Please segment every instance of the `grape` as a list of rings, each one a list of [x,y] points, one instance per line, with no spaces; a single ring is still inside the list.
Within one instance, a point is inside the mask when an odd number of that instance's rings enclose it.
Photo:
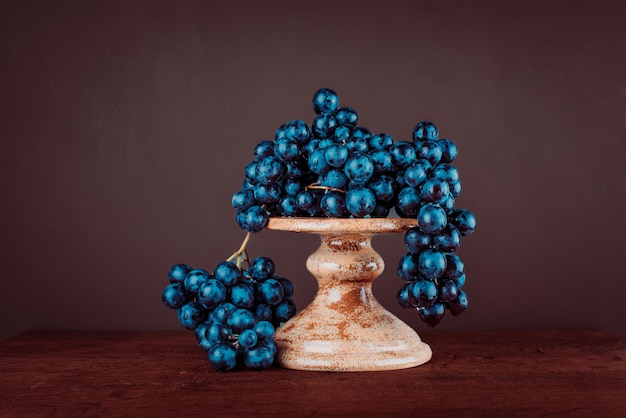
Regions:
[[[442,150],[441,162],[446,163],[450,163],[454,161],[458,154],[458,149],[456,145],[452,141],[448,139],[440,139],[438,142]]]
[[[246,365],[255,370],[261,370],[268,367],[272,364],[277,348],[273,340],[275,327],[290,319],[296,313],[296,307],[291,298],[294,292],[293,285],[289,280],[275,275],[275,263],[269,257],[257,257],[250,260],[248,270],[242,270],[238,265],[244,258],[246,240],[238,252],[237,264],[228,260],[218,263],[213,274],[201,269],[191,270],[182,264],[173,266],[170,271],[179,276],[181,271],[190,270],[186,279],[192,289],[199,284],[197,293],[189,293],[182,282],[169,283],[163,293],[162,298],[165,305],[175,310],[182,326],[187,329],[194,330],[197,343],[201,350],[207,353],[209,362],[214,369],[220,371],[227,371],[235,368],[237,364]]]
[[[201,269],[197,269],[189,272],[189,273],[185,278],[183,282],[185,290],[189,293],[193,294],[197,293],[201,285],[207,281],[211,277],[207,271]]]
[[[215,269],[214,274],[215,279],[221,282],[227,286],[231,286],[237,283],[242,276],[242,274],[238,267],[234,263],[226,261],[223,261],[218,264]]]
[[[181,306],[177,311],[177,315],[180,322],[183,327],[190,330],[194,330],[198,325],[206,320],[206,312],[201,305],[193,301],[189,301]]]
[[[256,333],[253,329],[244,329],[246,330],[242,331],[240,335],[238,340],[240,345],[246,348],[252,348],[256,345],[258,341],[258,337]]]
[[[453,316],[457,316],[464,312],[469,306],[467,296],[465,292],[459,289],[458,297],[455,299],[449,302],[448,307]]]
[[[215,279],[210,279],[203,283],[200,287],[198,291],[198,302],[205,308],[210,310],[214,308],[226,300],[227,292],[226,286],[219,281]]]
[[[418,263],[419,273],[426,278],[433,279],[441,277],[446,269],[446,258],[444,253],[430,249],[426,249],[419,254]]]
[[[266,369],[270,366],[272,362],[274,357],[274,353],[272,349],[267,346],[262,345],[248,350],[244,353],[244,359],[245,365],[249,368],[253,370],[262,370]]]
[[[442,203],[448,196],[450,191],[449,186],[447,182],[439,178],[435,177],[436,178],[431,178],[425,181],[421,187],[421,198],[425,201],[431,203]],[[406,173],[405,176],[406,179]]]
[[[409,290],[412,286],[414,282],[411,282],[407,283],[401,287],[397,294],[397,300],[400,306],[407,309],[415,307],[415,305],[414,305],[409,297]]]
[[[258,291],[257,290],[258,297],[261,302],[265,304],[271,305],[275,305],[279,303],[283,300],[284,294],[284,290],[280,282],[274,279],[268,279],[259,284]]]
[[[413,227],[406,231],[404,238],[404,242],[407,248],[411,253],[418,254],[425,249],[430,247],[432,240],[431,235],[426,233],[418,227]]]
[[[315,137],[322,139],[326,138],[330,138],[333,134],[337,126],[337,122],[335,118],[328,114],[319,114],[314,120],[312,126],[312,131]]]
[[[343,142],[349,139],[351,134],[351,130],[350,128],[346,126],[342,126],[338,125],[335,129],[333,133],[333,138],[335,142]]]
[[[419,210],[417,216],[419,227],[425,232],[429,234],[436,234],[442,231],[447,226],[447,216],[445,211],[438,205],[430,203],[422,205]]]
[[[309,138],[311,133],[310,128],[304,121],[300,120],[293,120],[285,125],[284,132],[285,137],[295,140],[297,144],[304,144]],[[279,137],[275,139],[280,139]]]
[[[435,303],[428,307],[418,308],[418,313],[420,317],[429,327],[433,327],[437,325],[443,318],[445,313],[445,305],[442,303]]]
[[[177,309],[190,300],[190,296],[185,290],[181,283],[171,283],[162,291],[162,302],[168,307],[173,309]]]
[[[391,154],[395,165],[401,169],[405,169],[415,163],[417,159],[417,153],[416,149],[414,145],[406,141],[398,141],[393,144],[390,149]]]
[[[260,161],[270,156],[274,156],[274,142],[267,140],[263,140],[256,145],[254,149],[254,155],[256,161]]]
[[[441,286],[440,293],[440,298],[442,302],[450,302],[458,297],[459,291],[455,283],[451,280],[445,280]]]
[[[433,244],[436,249],[443,252],[454,252],[459,246],[461,242],[461,236],[459,232],[455,227],[451,225],[447,225],[443,230],[433,236]]]
[[[421,204],[421,198],[420,194],[418,190],[412,187],[404,187],[398,195],[396,206],[402,214],[403,217],[416,217],[420,210]]]
[[[454,211],[450,215],[450,219],[452,224],[456,226],[462,236],[466,236],[472,234],[476,227],[476,220],[473,214],[469,210],[465,209],[459,209]]]
[[[334,112],[337,108],[339,103],[339,98],[337,94],[332,90],[328,88],[321,88],[314,94],[312,102],[314,111],[318,114],[326,114]]]
[[[408,297],[411,304],[418,307],[418,308],[431,306],[436,300],[439,294],[436,283],[430,280],[423,279],[419,279],[411,283],[411,285],[408,289]]]
[[[276,183],[282,176],[285,171],[285,167],[283,163],[277,158],[273,156],[267,156],[256,164],[255,173],[255,177],[259,184],[264,185],[268,185]]]
[[[362,139],[366,141],[368,143],[372,135],[370,130],[364,127],[360,126],[357,126],[353,128],[351,137],[355,139]]]
[[[341,144],[334,144],[324,149],[324,153],[326,161],[330,166],[335,167],[340,167],[344,165],[348,158],[349,153],[347,148]]]
[[[425,160],[418,160],[410,166],[405,170],[404,177],[406,184],[412,187],[417,187],[421,186],[423,182],[427,179],[428,175],[428,171],[430,168],[430,164]]]
[[[369,145],[371,149],[378,150],[389,150],[394,143],[393,138],[389,135],[385,133],[380,133],[371,137],[369,141]]]
[[[349,107],[344,107],[337,110],[335,117],[339,126],[343,126],[347,127],[352,128],[356,126],[358,122],[358,114],[353,108]]]
[[[398,265],[397,272],[398,276],[404,280],[409,281],[416,280],[419,276],[419,256],[420,255],[408,252],[400,260]]]
[[[232,313],[227,320],[227,325],[232,329],[233,333],[239,333],[245,329],[253,328],[255,321],[253,314],[249,310],[245,309],[238,309]]]
[[[299,149],[298,144],[295,140],[287,138],[284,138],[276,141],[274,145],[274,156],[284,162],[294,161],[299,155],[300,150]]]
[[[431,122],[426,121],[422,121],[415,125],[413,132],[413,137],[414,141],[433,140],[438,140],[438,131],[435,125]]]
[[[188,273],[192,271],[192,269],[189,265],[185,264],[177,264],[172,266],[168,274],[168,279],[170,283],[182,283]]]
[[[237,350],[229,344],[223,343],[217,343],[210,348],[208,354],[208,359],[211,366],[217,371],[225,372],[233,369],[237,364]]]
[[[360,182],[367,182],[372,176],[374,172],[374,165],[371,159],[367,154],[358,153],[350,157],[347,161],[346,160],[344,171],[348,179]]]
[[[249,188],[244,188],[232,195],[231,204],[234,209],[238,211],[245,211],[256,203],[254,196],[253,189]]]
[[[329,217],[342,217],[346,212],[346,204],[344,195],[341,193],[333,191],[330,191],[323,196],[320,202],[320,207],[324,214]]]
[[[346,176],[341,169],[334,168],[328,171],[320,176],[320,185],[325,186],[337,189],[342,188],[347,184],[348,180]]]
[[[248,273],[253,279],[258,280],[265,280],[275,275],[275,264],[271,258],[267,257],[257,257],[250,260],[250,265],[248,269]]]
[[[393,158],[391,154],[386,150],[375,150],[371,152],[370,151],[369,155],[374,165],[374,173],[379,174],[385,173],[389,173],[393,172],[394,168]]]
[[[442,157],[442,150],[437,141],[428,140],[416,143],[417,150],[417,154],[418,158],[422,158],[428,161],[433,165],[439,163]]]
[[[371,213],[376,206],[376,198],[373,192],[368,188],[361,187],[348,190],[346,197],[346,208],[350,214],[356,217],[363,217]]]

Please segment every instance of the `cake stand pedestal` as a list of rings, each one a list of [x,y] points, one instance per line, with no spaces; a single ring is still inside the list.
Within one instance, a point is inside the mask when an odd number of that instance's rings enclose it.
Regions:
[[[307,270],[318,280],[318,292],[310,305],[277,329],[275,339],[278,349],[276,358],[279,365],[288,369],[326,371],[370,371],[403,369],[418,366],[430,360],[432,353],[430,347],[422,341],[414,330],[379,304],[372,293],[372,283],[384,270],[384,259],[370,246],[373,235],[403,232],[416,224],[415,219],[395,218],[347,219],[325,218],[270,218],[267,230],[276,230],[318,234],[321,238],[321,245],[306,261]]]

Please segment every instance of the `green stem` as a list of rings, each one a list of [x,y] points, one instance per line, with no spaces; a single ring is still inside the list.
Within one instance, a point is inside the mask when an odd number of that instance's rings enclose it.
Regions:
[[[241,269],[242,262],[248,259],[248,255],[246,249],[248,243],[251,237],[252,233],[248,232],[245,237],[239,249],[230,256],[226,261],[231,262],[235,260],[237,267]]]

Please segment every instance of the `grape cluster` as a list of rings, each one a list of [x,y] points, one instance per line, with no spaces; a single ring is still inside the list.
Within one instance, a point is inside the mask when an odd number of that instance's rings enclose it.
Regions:
[[[407,231],[404,239],[409,251],[399,260],[398,275],[407,282],[398,293],[400,306],[417,308],[420,318],[430,326],[435,326],[442,318],[447,308],[455,316],[467,309],[467,296],[461,289],[465,281],[463,262],[454,253],[460,244],[461,237],[472,233],[476,226],[475,216],[468,210],[454,207],[462,188],[458,171],[452,163],[458,155],[457,146],[450,139],[440,139],[437,128],[432,122],[422,121],[415,126],[411,141],[403,140],[396,141],[386,133],[374,133],[358,124],[358,113],[351,107],[339,107],[339,95],[326,87],[315,92],[312,103],[316,115],[310,126],[301,120],[293,120],[277,128],[273,140],[263,140],[254,148],[254,159],[245,168],[243,186],[231,197],[238,225],[251,234],[264,229],[271,216],[304,217],[386,217],[394,213],[401,217],[418,219],[418,226]]]
[[[170,270],[168,275],[169,283],[162,292],[162,301],[168,307],[176,310],[179,321],[184,328],[194,330],[199,347],[207,353],[209,362],[214,369],[220,371],[228,371],[240,364],[255,370],[267,369],[272,363],[277,349],[274,339],[275,329],[294,315],[296,310],[292,297],[295,288],[290,280],[275,275],[275,264],[269,257],[258,257],[250,260],[248,269],[244,270],[239,266],[241,259],[236,263],[227,260],[219,263],[212,274],[202,269],[193,269],[187,264],[175,264]]]

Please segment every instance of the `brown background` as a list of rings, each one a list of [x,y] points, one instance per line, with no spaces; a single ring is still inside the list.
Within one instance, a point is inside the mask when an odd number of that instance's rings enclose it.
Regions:
[[[460,146],[458,166],[465,189],[457,204],[471,209],[478,216],[478,232],[464,240],[459,252],[466,264],[471,309],[460,318],[446,317],[439,329],[559,328],[594,327],[626,334],[626,279],[624,275],[626,110],[626,9],[621,2],[429,2],[423,1],[371,2],[249,2],[227,5],[222,2],[4,1],[0,13],[0,92],[2,263],[0,303],[0,339],[27,329],[180,329],[174,314],[159,302],[169,265],[183,261],[209,270],[238,247],[245,234],[235,224],[229,198],[242,182],[242,171],[258,141],[271,138],[277,126],[292,119],[313,120],[310,102],[314,90],[327,85],[339,93],[342,104],[357,108],[362,126],[406,140],[417,120],[431,120]],[[302,309],[314,295],[315,283],[303,263],[318,244],[316,236],[264,231],[252,237],[251,254],[274,257],[280,274],[295,281],[297,305]],[[376,237],[374,243],[389,267],[375,285],[375,293],[382,304],[419,330],[423,328],[415,312],[400,309],[394,299],[401,282],[393,272],[403,249],[401,236]]]

